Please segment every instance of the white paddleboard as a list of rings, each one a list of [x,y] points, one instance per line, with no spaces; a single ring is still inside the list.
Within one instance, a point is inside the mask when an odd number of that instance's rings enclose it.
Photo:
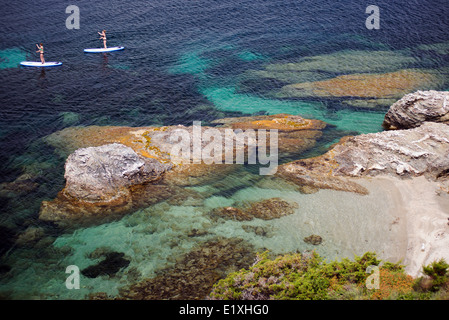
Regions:
[[[22,61],[24,62],[20,62],[20,65],[28,67],[49,67],[58,66],[62,65],[62,62],[45,62],[45,63],[33,61]]]
[[[122,46],[118,47],[111,47],[104,49],[106,48],[92,48],[84,49],[84,52],[89,53],[94,53],[109,52],[122,50],[125,48]]]

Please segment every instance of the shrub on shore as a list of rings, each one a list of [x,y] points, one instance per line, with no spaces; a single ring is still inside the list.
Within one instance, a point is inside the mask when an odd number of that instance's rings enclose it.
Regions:
[[[224,279],[215,284],[210,295],[211,299],[241,300],[274,299],[325,300],[369,300],[402,299],[449,299],[448,288],[448,270],[449,266],[445,261],[441,260],[423,268],[425,276],[415,279],[405,273],[403,266],[398,263],[383,262],[372,252],[368,252],[360,257],[355,256],[354,260],[345,259],[328,262],[314,252],[306,254],[299,253],[282,255],[272,259],[268,259],[268,251],[258,255],[254,264],[248,269],[244,269],[230,274]],[[377,266],[378,285],[374,287],[367,285],[371,280],[372,275],[367,270],[373,266]]]

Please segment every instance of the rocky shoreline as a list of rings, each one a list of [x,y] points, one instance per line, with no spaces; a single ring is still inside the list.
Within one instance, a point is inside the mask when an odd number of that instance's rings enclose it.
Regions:
[[[417,276],[422,265],[440,258],[449,259],[449,239],[447,225],[443,223],[449,214],[447,205],[449,172],[449,131],[446,99],[447,93],[434,91],[418,92],[406,96],[394,104],[385,117],[384,127],[390,130],[377,133],[343,138],[327,152],[321,156],[293,161],[279,166],[275,177],[297,187],[301,193],[314,193],[321,189],[329,189],[366,195],[370,194],[364,183],[375,180],[394,186],[401,195],[397,200],[398,206],[403,208],[408,232],[408,243],[405,258],[410,274]],[[40,219],[64,225],[72,225],[93,221],[97,223],[164,200],[177,201],[173,198],[202,197],[191,190],[186,191],[183,187],[199,185],[225,177],[237,169],[234,164],[176,163],[171,161],[169,152],[173,145],[167,137],[180,129],[190,131],[190,127],[179,126],[135,128],[125,127],[105,127],[67,128],[48,137],[47,141],[59,153],[67,158],[65,169],[66,186],[53,201],[43,201],[40,212]],[[238,129],[277,129],[279,133],[279,152],[296,154],[305,151],[314,146],[326,126],[324,122],[283,114],[277,115],[235,118],[215,120],[214,129],[219,131],[227,128]],[[281,198],[250,205],[245,208],[224,207],[215,209],[213,215],[239,220],[250,220],[254,218],[268,219],[277,218],[291,213],[296,204],[284,203]]]

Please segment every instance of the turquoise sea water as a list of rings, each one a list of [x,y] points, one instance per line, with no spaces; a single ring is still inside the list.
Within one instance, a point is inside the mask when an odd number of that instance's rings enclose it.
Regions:
[[[381,14],[381,29],[368,31],[365,26],[365,5],[355,1],[295,1],[235,0],[231,2],[171,0],[160,2],[138,1],[78,1],[82,18],[80,30],[65,29],[65,4],[50,5],[50,0],[40,0],[33,3],[4,4],[0,21],[0,116],[0,183],[12,182],[25,173],[36,185],[32,188],[0,193],[1,258],[0,295],[8,299],[83,299],[89,293],[104,292],[115,296],[120,288],[156,275],[160,270],[169,270],[180,256],[216,237],[242,238],[260,251],[268,249],[275,254],[315,249],[328,258],[343,257],[376,249],[388,257],[400,250],[387,244],[404,230],[399,230],[387,237],[383,236],[390,220],[388,193],[374,188],[370,197],[325,190],[309,195],[259,176],[247,168],[240,168],[223,181],[188,187],[199,194],[199,199],[189,199],[175,205],[163,201],[110,223],[73,230],[61,228],[38,220],[40,202],[54,198],[64,185],[64,158],[43,141],[44,137],[65,127],[96,125],[155,126],[180,124],[191,125],[194,120],[206,124],[218,118],[258,114],[286,113],[323,120],[331,125],[314,149],[297,157],[319,155],[343,135],[379,132],[388,105],[374,103],[364,107],[348,104],[353,97],[329,98],[317,96],[281,96],[282,88],[291,84],[317,81],[354,73],[375,74],[410,69],[433,73],[437,80],[421,89],[448,90],[449,44],[447,34],[449,23],[449,6],[443,1],[377,1]],[[257,219],[246,222],[211,218],[211,209],[277,197],[298,203],[294,215],[268,221]],[[92,255],[96,250],[123,252],[131,264],[114,275],[81,279],[81,290],[69,290],[65,287],[66,267],[74,264],[83,269],[98,262],[99,258]],[[20,60],[38,60],[35,49],[36,42],[43,42],[46,49],[46,59],[64,62],[62,68],[42,70],[17,67]],[[110,45],[125,45],[125,51],[101,55],[86,55],[81,49],[100,45],[96,32],[106,28]],[[42,232],[36,241],[21,246],[15,240],[29,228],[37,228]],[[313,233],[321,234],[326,241],[317,248],[303,242],[303,238]],[[187,236],[194,229],[203,232],[202,237]],[[261,226],[263,233],[247,232]]]

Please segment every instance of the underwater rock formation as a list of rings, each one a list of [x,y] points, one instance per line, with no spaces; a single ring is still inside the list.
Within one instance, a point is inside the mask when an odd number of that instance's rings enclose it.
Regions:
[[[45,233],[44,229],[40,227],[28,227],[25,231],[19,234],[16,241],[16,245],[21,246],[30,246],[34,244],[44,237]]]
[[[389,71],[402,69],[417,62],[416,58],[404,53],[396,51],[380,51],[348,50],[345,50],[327,54],[305,57],[296,62],[267,64],[264,70],[251,71],[261,77],[270,78],[278,80],[287,83],[295,83],[309,81],[312,79],[316,82],[321,73],[321,80],[324,76],[328,78],[335,74],[364,73],[381,73]]]
[[[265,237],[269,238],[273,236],[272,229],[272,228],[257,226],[246,225],[242,225],[242,229],[249,233],[253,233],[256,235],[261,237]]]
[[[121,290],[120,295],[115,299],[150,300],[158,300],[162,299],[177,300],[199,300],[206,299],[212,289],[212,287],[219,279],[224,277],[231,272],[248,267],[254,262],[255,255],[252,246],[240,239],[218,239],[206,242],[195,248],[176,263],[174,267],[165,270],[153,278],[142,281],[127,288]],[[101,293],[96,296],[90,298],[103,298]]]
[[[37,177],[33,176],[30,174],[24,173],[17,178],[11,182],[6,182],[0,183],[0,196],[5,197],[15,197],[19,196],[35,191],[39,185],[36,181]]]
[[[248,78],[253,79],[257,84],[257,79],[264,78],[273,79],[279,82],[282,88],[271,93],[278,98],[311,98],[322,97],[328,99],[337,98],[338,101],[354,107],[367,108],[376,108],[389,106],[405,94],[417,90],[434,89],[438,87],[444,87],[445,78],[431,70],[413,69],[417,64],[417,59],[405,51],[382,51],[345,50],[327,54],[305,57],[296,62],[267,64],[263,70],[253,70],[247,73]]]
[[[286,201],[280,198],[272,198],[252,203],[246,211],[249,214],[253,217],[265,220],[273,219],[288,215],[293,214],[295,209],[298,208],[298,204],[296,202],[292,203]]]
[[[236,220],[240,221],[244,221],[251,220],[257,218],[265,220],[269,220],[279,218],[288,215],[293,214],[295,209],[298,208],[298,204],[288,202],[280,198],[272,198],[250,203],[249,205],[243,206],[243,208],[230,207],[226,207],[218,208],[214,209],[211,214],[214,216]]]
[[[215,216],[230,219],[241,221],[245,221],[253,219],[253,217],[241,209],[233,207],[225,207],[221,208],[217,208],[212,211],[212,216]]]
[[[124,258],[124,253],[118,252],[112,252],[105,254],[105,258],[97,264],[87,267],[80,272],[85,276],[91,278],[95,278],[101,276],[107,275],[108,276],[112,276],[117,273],[120,269],[128,267],[130,261]]]
[[[309,236],[304,238],[304,242],[314,245],[318,245],[322,243],[323,240],[321,236],[312,234],[314,235],[312,235]]]
[[[328,98],[340,97],[351,97],[367,99],[371,102],[365,106],[380,104],[379,105],[391,102],[389,99],[398,99],[408,92],[428,87],[437,82],[439,77],[433,73],[420,70],[410,69],[405,69],[393,72],[378,74],[357,74],[341,75],[333,78],[320,81],[310,82],[305,82],[284,86],[279,94],[280,97],[312,97],[316,96]],[[357,100],[357,105],[362,106],[362,100]],[[352,100],[347,100],[350,104]]]
[[[392,105],[386,114],[383,125],[386,129],[404,129],[413,128],[419,126],[424,122],[428,121],[435,122],[449,123],[449,92],[429,90],[431,91],[419,91],[412,93],[406,95]]]
[[[366,194],[367,190],[354,181],[346,178],[382,175],[405,177],[423,176],[434,180],[446,176],[449,171],[449,126],[439,123],[426,122],[414,129],[389,131],[343,138],[340,142],[324,155],[318,157],[294,161],[280,166],[277,174],[300,185],[307,185],[318,188],[323,188],[354,192]]]

